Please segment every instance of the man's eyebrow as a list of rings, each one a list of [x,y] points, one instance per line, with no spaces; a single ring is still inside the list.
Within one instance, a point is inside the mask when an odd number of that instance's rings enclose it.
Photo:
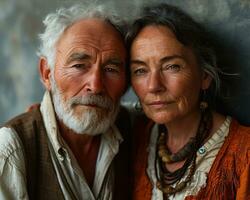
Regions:
[[[124,65],[124,63],[121,59],[117,58],[112,58],[108,60],[104,63],[104,65],[111,64],[115,65],[120,66]]]
[[[87,54],[82,52],[78,52],[71,54],[69,58],[67,59],[67,63],[65,64],[68,64],[73,61],[78,61],[88,59],[90,58],[90,55]]]

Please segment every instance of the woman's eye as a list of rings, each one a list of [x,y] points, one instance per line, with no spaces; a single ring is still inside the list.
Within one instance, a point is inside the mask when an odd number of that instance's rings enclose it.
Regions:
[[[180,65],[176,64],[169,64],[171,65],[167,65],[163,67],[163,70],[171,70],[176,72],[180,70]]]
[[[143,68],[140,68],[136,69],[132,71],[133,75],[141,75],[146,73],[146,70]]]

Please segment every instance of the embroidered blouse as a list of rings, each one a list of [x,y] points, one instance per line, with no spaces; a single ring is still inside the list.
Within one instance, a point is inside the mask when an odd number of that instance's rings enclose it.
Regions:
[[[197,153],[197,167],[195,174],[195,176],[185,190],[169,198],[173,199],[198,200],[209,200],[213,199],[220,200],[244,200],[250,199],[250,128],[239,125],[238,122],[227,117],[226,120],[220,128],[204,146]],[[158,191],[155,186],[155,173],[151,163],[153,149],[150,145],[153,141],[152,139],[154,132],[157,132],[153,126],[153,122],[150,122],[145,125],[145,120],[138,123],[135,132],[135,146],[133,152],[133,174],[132,178],[133,196],[132,200],[151,200],[162,199],[161,191]]]

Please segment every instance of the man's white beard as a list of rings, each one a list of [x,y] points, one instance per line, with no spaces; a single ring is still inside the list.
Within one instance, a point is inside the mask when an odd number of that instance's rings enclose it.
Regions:
[[[65,101],[63,94],[58,88],[54,79],[54,77],[52,74],[52,96],[54,107],[56,113],[58,118],[63,122],[65,126],[71,129],[75,132],[79,134],[96,135],[106,132],[110,126],[114,123],[119,110],[119,102],[115,103],[110,98],[106,96],[96,95],[90,95],[82,97],[74,97]],[[77,115],[74,109],[77,106],[83,106],[82,113]],[[84,107],[88,104],[97,105],[97,107]]]

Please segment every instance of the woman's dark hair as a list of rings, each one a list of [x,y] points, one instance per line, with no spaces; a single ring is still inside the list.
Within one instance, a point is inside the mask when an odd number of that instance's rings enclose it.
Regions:
[[[215,53],[211,44],[212,43],[208,33],[202,26],[183,11],[178,8],[174,6],[163,3],[152,6],[148,6],[143,8],[141,13],[139,17],[132,23],[126,36],[126,42],[130,50],[133,41],[142,29],[147,26],[152,25],[160,25],[165,26],[171,30],[174,34],[179,42],[186,46],[191,47],[195,54],[200,65],[201,69],[211,76],[213,80],[207,92],[207,96],[213,101],[219,92],[220,86],[219,70],[217,66]]]

